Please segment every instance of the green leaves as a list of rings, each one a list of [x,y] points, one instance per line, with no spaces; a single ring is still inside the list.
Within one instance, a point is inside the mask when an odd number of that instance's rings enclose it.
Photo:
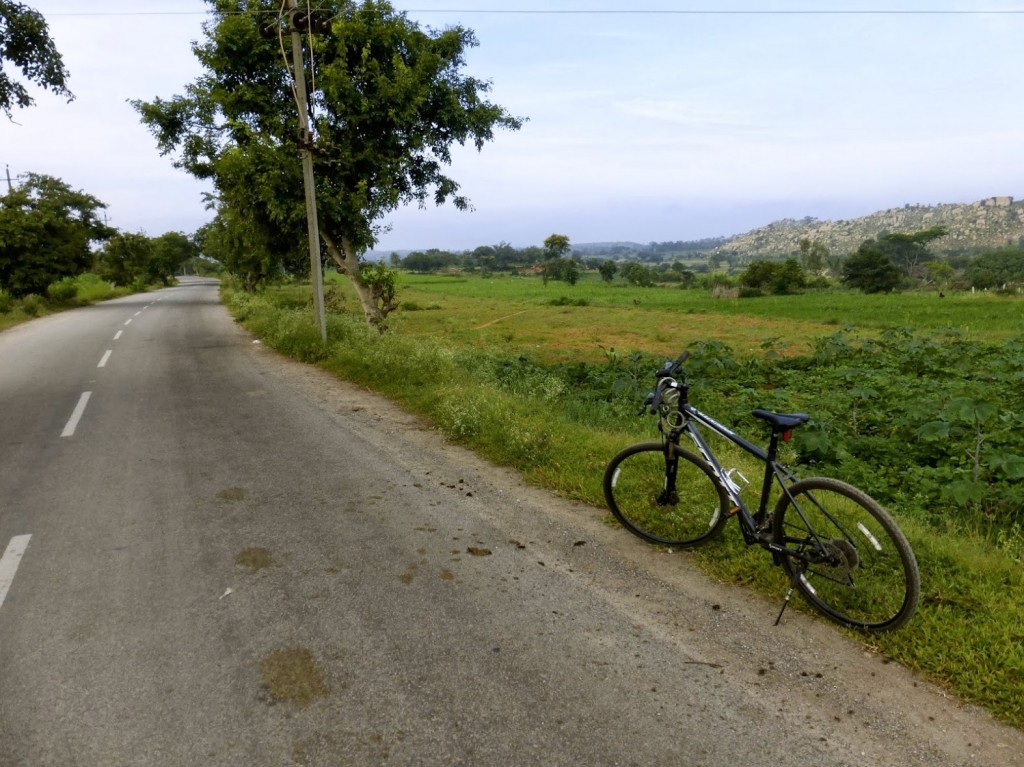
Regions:
[[[866,293],[885,293],[894,290],[900,283],[900,272],[888,254],[872,240],[861,245],[843,264],[843,283],[850,287],[859,289]]]
[[[988,466],[995,472],[1007,479],[1017,480],[1024,479],[1024,456],[1019,455],[1007,452],[997,452],[993,451],[987,455],[986,461]]]
[[[498,128],[517,130],[523,122],[485,99],[491,85],[463,74],[465,50],[477,44],[472,31],[456,26],[441,31],[425,30],[384,1],[323,0],[316,9],[332,20],[330,33],[302,36],[303,51],[316,77],[307,76],[319,225],[327,249],[353,281],[361,280],[360,271],[349,264],[374,243],[388,213],[407,203],[450,203],[467,210],[470,204],[446,171],[453,144],[473,143],[480,150]],[[280,40],[263,38],[258,29],[279,15],[280,3],[272,0],[207,0],[216,10],[194,52],[206,71],[179,96],[133,104],[156,138],[162,153],[175,152],[177,164],[196,177],[213,179],[216,191],[218,259],[249,282],[278,271],[300,269],[298,255],[306,245],[306,218],[298,155],[309,146],[302,142],[288,62],[282,60]],[[378,302],[365,308],[369,317],[391,301]]]
[[[100,220],[100,210],[107,206],[93,196],[74,190],[58,178],[31,173],[22,184],[0,198],[0,286],[16,297],[34,293],[42,294],[50,284],[66,276],[76,276],[90,269],[93,259],[91,245],[112,235],[113,231]]]
[[[66,84],[68,74],[61,56],[50,37],[45,19],[39,12],[21,3],[8,0],[0,0],[0,109],[10,118],[13,107],[29,107],[34,102],[24,84],[11,78],[4,70],[4,63],[13,64],[29,82],[72,100],[73,96]]]

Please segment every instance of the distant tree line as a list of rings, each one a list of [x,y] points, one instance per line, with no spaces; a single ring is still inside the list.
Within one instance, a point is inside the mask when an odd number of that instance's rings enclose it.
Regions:
[[[140,286],[155,283],[168,284],[182,264],[191,263],[194,272],[199,269],[200,251],[195,239],[179,232],[170,232],[154,238],[141,233],[124,233],[106,225],[103,214],[106,204],[86,192],[74,189],[58,178],[31,173],[0,198],[0,291],[15,298],[31,295],[47,296],[55,283],[90,272],[118,286]],[[68,299],[65,287],[63,298]]]
[[[573,284],[586,272],[596,272],[602,281],[644,287],[665,284],[716,289],[728,288],[741,297],[794,294],[810,288],[848,287],[870,293],[907,289],[991,289],[1013,291],[1024,289],[1024,249],[1015,247],[945,258],[935,255],[932,245],[947,235],[946,227],[938,226],[918,232],[883,233],[862,243],[855,252],[846,256],[831,253],[823,243],[805,238],[799,242],[799,249],[785,259],[741,259],[737,254],[700,252],[693,248],[688,258],[668,256],[690,243],[653,243],[646,251],[629,250],[629,257],[603,258],[585,255],[594,251],[571,247],[567,236],[554,234],[540,246],[516,248],[505,242],[460,253],[436,249],[391,255],[391,266],[419,273],[458,272],[539,274],[544,281],[559,280]]]

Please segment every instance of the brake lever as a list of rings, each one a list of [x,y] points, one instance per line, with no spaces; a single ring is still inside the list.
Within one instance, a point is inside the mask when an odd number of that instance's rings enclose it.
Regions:
[[[655,392],[649,392],[646,397],[643,405],[641,409],[637,414],[638,417],[645,415],[649,412],[653,412],[652,408],[655,398]]]

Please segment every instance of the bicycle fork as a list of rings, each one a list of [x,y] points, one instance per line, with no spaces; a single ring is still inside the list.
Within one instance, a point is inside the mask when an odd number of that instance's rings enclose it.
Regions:
[[[675,456],[670,444],[668,444],[665,451],[666,469],[664,486],[660,495],[657,500],[660,505],[673,505],[678,503],[679,497],[676,487],[678,464],[678,458]]]

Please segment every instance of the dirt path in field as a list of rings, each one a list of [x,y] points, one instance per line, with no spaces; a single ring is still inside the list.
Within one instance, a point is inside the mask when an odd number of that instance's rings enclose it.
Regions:
[[[472,330],[481,330],[501,322],[526,313],[528,310],[523,310],[492,320],[471,329]]]

